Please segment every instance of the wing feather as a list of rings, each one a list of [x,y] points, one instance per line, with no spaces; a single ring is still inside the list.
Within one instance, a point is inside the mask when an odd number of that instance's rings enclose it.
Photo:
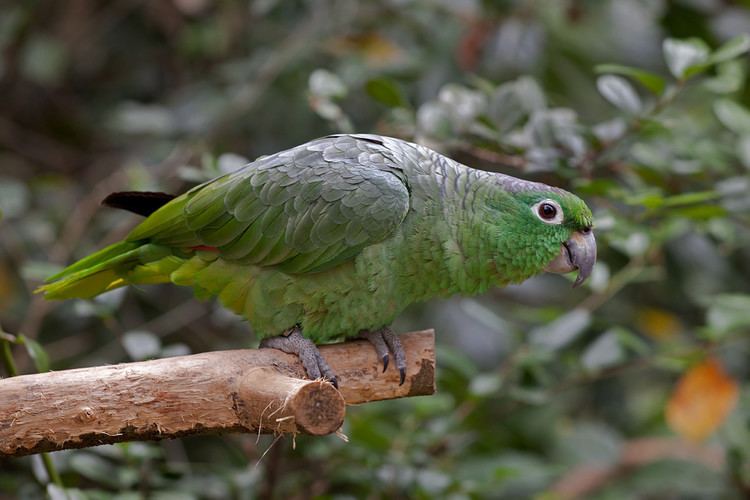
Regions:
[[[284,271],[296,273],[318,271],[352,258],[365,247],[387,239],[401,223],[409,210],[409,192],[401,172],[405,163],[418,160],[400,150],[390,149],[378,137],[341,135],[323,138],[277,154],[263,157],[237,171],[196,187],[158,210],[131,233],[130,239],[148,239],[165,244],[184,246],[208,245],[217,247],[221,258],[266,266],[277,265]]]
[[[399,150],[392,150],[374,136],[357,136],[342,135],[323,138],[277,154],[263,157],[233,173],[196,187],[158,210],[131,233],[130,239],[148,239],[165,244],[188,246],[207,245],[217,247],[221,258],[266,266],[278,266],[284,271],[297,273],[318,271],[352,258],[364,248],[388,238],[401,223],[409,210],[409,192],[401,173],[404,162],[417,161]]]

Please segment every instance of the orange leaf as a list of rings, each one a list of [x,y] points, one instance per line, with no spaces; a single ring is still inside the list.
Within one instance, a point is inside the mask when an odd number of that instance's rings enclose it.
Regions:
[[[692,368],[681,377],[666,407],[666,420],[671,429],[684,437],[697,441],[703,440],[709,436],[722,424],[737,402],[738,394],[738,384],[727,375],[719,361],[714,358],[709,358]]]
[[[671,312],[661,309],[651,307],[638,311],[636,320],[638,325],[643,332],[654,339],[661,341],[671,339],[680,333],[684,328],[678,317]]]
[[[404,55],[403,52],[397,44],[391,40],[375,32],[350,35],[332,40],[328,47],[335,53],[340,54],[345,54],[354,52],[361,54],[370,66],[382,66],[395,63],[402,59]]]

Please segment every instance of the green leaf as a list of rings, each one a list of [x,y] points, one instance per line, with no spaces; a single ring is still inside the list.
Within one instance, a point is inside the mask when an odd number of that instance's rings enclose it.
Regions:
[[[61,487],[54,483],[48,483],[46,487],[47,495],[50,500],[85,500],[92,498],[79,489],[77,488],[67,488]]]
[[[530,331],[529,336],[530,344],[544,351],[550,352],[559,350],[568,345],[588,328],[592,321],[591,314],[588,310],[576,308],[559,317],[550,323],[535,328]]]
[[[318,97],[323,97],[331,99],[344,97],[347,92],[346,86],[340,78],[336,74],[324,69],[317,69],[311,73],[308,82],[308,87],[311,94]]]
[[[628,350],[640,355],[644,355],[651,351],[651,345],[642,338],[629,330],[618,326],[612,328],[612,330],[616,331],[620,344],[621,345]]]
[[[423,133],[435,138],[446,140],[454,134],[453,126],[450,113],[445,104],[434,102],[428,102],[420,106],[416,114],[417,128]]]
[[[218,156],[216,160],[216,165],[219,172],[219,175],[232,173],[251,162],[251,160],[241,155],[233,153],[225,153]]]
[[[631,205],[640,206],[649,209],[656,209],[662,207],[664,203],[664,197],[660,193],[650,192],[628,197],[623,201]]]
[[[625,353],[619,339],[618,333],[615,328],[605,332],[594,340],[585,350],[581,357],[581,361],[586,370],[590,372],[595,372],[617,364],[623,361],[625,357]]]
[[[458,374],[463,378],[469,380],[476,376],[478,369],[476,365],[470,361],[466,355],[455,349],[447,347],[437,347],[437,355],[441,361],[441,366],[447,371],[453,371]]]
[[[583,179],[579,178],[572,181],[574,185],[577,193],[590,196],[607,196],[611,193],[618,191],[619,185],[614,180],[608,179]]]
[[[738,140],[736,146],[736,153],[738,158],[743,165],[746,169],[750,170],[750,135],[742,135]]]
[[[518,125],[531,114],[546,107],[546,98],[538,83],[531,77],[522,77],[517,80],[500,85],[492,92],[488,109],[488,116],[497,127],[500,134],[510,131]]]
[[[515,92],[526,111],[531,112],[546,108],[547,104],[545,95],[543,90],[534,78],[526,76],[517,79],[514,83]]]
[[[729,334],[742,328],[746,328],[750,327],[750,295],[734,294],[723,294],[715,297],[707,313],[706,321],[715,338]]]
[[[26,213],[31,201],[31,195],[27,186],[18,180],[8,177],[0,176],[0,210],[9,218],[20,217]]]
[[[69,467],[85,478],[101,484],[116,488],[120,486],[115,469],[111,463],[102,457],[86,452],[72,454],[69,463]]]
[[[49,357],[45,350],[38,342],[23,335],[19,335],[17,338],[17,342],[25,347],[29,356],[33,361],[38,372],[45,372],[49,371]]]
[[[661,95],[666,85],[665,79],[659,75],[645,70],[628,66],[615,64],[603,64],[595,67],[596,73],[616,74],[630,77],[634,79],[655,95]]]
[[[447,84],[440,88],[438,95],[437,102],[445,107],[448,112],[454,128],[459,131],[463,131],[473,124],[477,118],[487,110],[488,104],[487,96],[475,90],[456,84]]]
[[[668,38],[663,43],[663,52],[666,63],[672,74],[679,79],[686,79],[704,70],[709,62],[710,50],[707,44],[703,41],[697,38],[681,39],[674,39]]]
[[[723,94],[733,93],[738,91],[743,87],[745,79],[745,73],[744,64],[739,60],[731,60],[719,64],[717,67],[717,76],[706,79],[704,83],[705,87],[712,92]]]
[[[365,90],[370,97],[384,105],[392,108],[397,107],[407,107],[408,103],[403,93],[396,83],[389,79],[385,78],[375,78],[368,81],[365,86]]]
[[[621,77],[614,75],[603,75],[596,80],[597,88],[602,96],[609,102],[616,107],[630,114],[638,114],[642,108],[642,104],[640,98],[628,81]]]
[[[615,430],[601,423],[583,422],[572,422],[572,428],[566,430],[557,443],[555,456],[566,465],[587,464],[598,467],[616,464],[620,458],[623,439],[618,434]]]
[[[122,344],[130,357],[134,360],[142,360],[154,357],[158,355],[161,349],[161,340],[154,334],[150,332],[142,330],[131,330],[122,335]]]
[[[498,392],[502,386],[502,376],[498,373],[487,373],[483,374],[480,374],[472,379],[469,385],[469,391],[472,395],[480,397],[487,397]]]
[[[722,196],[722,206],[732,213],[746,215],[750,210],[750,198],[747,194],[750,189],[750,176],[744,175],[726,177],[715,184],[716,191]]]
[[[663,203],[664,206],[673,207],[698,203],[703,203],[716,200],[721,196],[715,191],[702,191],[698,192],[693,192],[685,193],[664,198]]]
[[[709,62],[713,64],[730,60],[736,58],[750,50],[750,35],[746,34],[742,34],[731,39],[721,46],[709,57]]]
[[[63,79],[70,60],[65,44],[50,36],[32,33],[31,37],[21,45],[22,49],[20,56],[20,69],[25,78],[43,86],[52,86],[58,84]]]
[[[62,270],[62,266],[45,261],[31,260],[30,258],[27,262],[23,263],[21,270],[21,274],[24,279],[43,281],[48,277]]]
[[[701,205],[677,208],[672,210],[670,214],[695,220],[708,220],[720,217],[725,217],[727,214],[727,209],[717,204],[703,204]]]
[[[729,99],[720,99],[715,102],[713,106],[714,112],[721,123],[727,128],[740,135],[745,135],[750,134],[750,111],[739,104]]]
[[[519,125],[528,114],[528,110],[526,110],[518,95],[515,84],[512,81],[499,86],[491,96],[488,111],[488,115],[500,134],[504,134]]]
[[[422,469],[417,472],[416,479],[417,483],[422,490],[430,497],[442,496],[441,493],[443,493],[450,485],[452,481],[451,475],[441,472],[436,469]]]

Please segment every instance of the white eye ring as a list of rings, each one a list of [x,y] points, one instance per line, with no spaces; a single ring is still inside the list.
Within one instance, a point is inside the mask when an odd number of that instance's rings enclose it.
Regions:
[[[555,201],[550,199],[545,199],[539,202],[538,202],[531,207],[533,213],[543,222],[547,224],[558,225],[562,223],[564,219],[563,211],[559,204]]]

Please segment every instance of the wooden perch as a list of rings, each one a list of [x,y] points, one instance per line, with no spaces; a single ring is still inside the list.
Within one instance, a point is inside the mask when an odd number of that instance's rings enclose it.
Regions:
[[[272,349],[220,351],[148,361],[21,376],[0,380],[0,458],[134,440],[153,440],[219,432],[286,433],[329,434],[339,429],[344,419],[345,405],[410,396],[434,394],[435,387],[434,331],[428,330],[401,335],[408,362],[406,382],[400,387],[398,372],[392,362],[385,374],[371,344],[361,340],[322,346],[321,352],[339,377],[340,392],[327,382],[304,380],[304,371],[297,357]]]

